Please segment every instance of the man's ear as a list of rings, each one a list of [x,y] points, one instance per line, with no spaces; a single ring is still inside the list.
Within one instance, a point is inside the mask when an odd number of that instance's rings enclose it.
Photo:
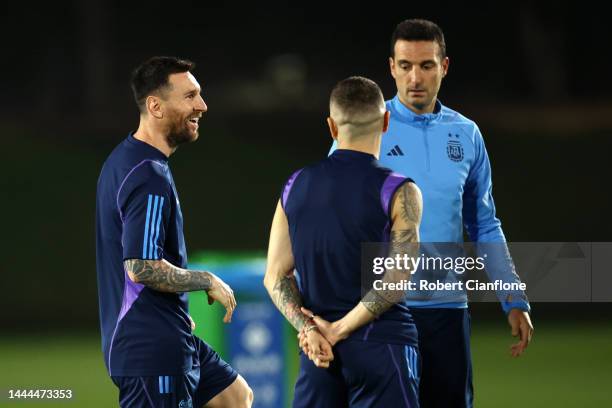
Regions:
[[[445,77],[447,75],[450,61],[448,57],[445,57],[442,62],[443,73],[443,77]]]
[[[394,73],[395,63],[393,57],[389,57],[389,66],[392,77],[395,78],[395,71]]]
[[[387,131],[389,126],[390,118],[390,111],[386,111],[383,118],[383,130],[382,128],[383,133]]]
[[[151,95],[146,98],[145,104],[148,114],[158,119],[163,118],[163,112],[160,97]]]
[[[338,128],[334,120],[330,117],[326,118],[332,139],[337,140],[338,134]]]

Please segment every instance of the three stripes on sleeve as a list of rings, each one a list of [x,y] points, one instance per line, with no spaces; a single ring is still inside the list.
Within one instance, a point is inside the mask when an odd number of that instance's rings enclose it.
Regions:
[[[159,237],[160,227],[164,202],[164,197],[156,195],[148,194],[146,217],[144,228],[144,233],[142,255],[142,259],[159,259],[157,242]]]

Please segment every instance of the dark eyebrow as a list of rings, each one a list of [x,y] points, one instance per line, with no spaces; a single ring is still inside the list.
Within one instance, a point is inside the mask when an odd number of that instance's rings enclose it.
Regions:
[[[435,62],[437,61],[429,59],[431,60],[425,60],[418,63],[418,65],[422,65],[430,63],[435,64],[437,63]],[[414,64],[416,63],[407,60],[405,59],[400,59],[399,61],[398,59],[398,64],[402,64],[407,63],[415,65]]]

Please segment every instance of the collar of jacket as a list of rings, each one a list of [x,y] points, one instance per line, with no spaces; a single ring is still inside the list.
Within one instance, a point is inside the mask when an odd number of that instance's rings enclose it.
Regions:
[[[391,100],[391,103],[393,110],[392,114],[398,114],[401,121],[410,123],[415,124],[422,124],[426,125],[432,122],[434,122],[440,119],[442,115],[442,108],[443,106],[439,100],[436,100],[434,110],[434,112],[432,113],[417,114],[407,107],[402,103],[397,95]]]

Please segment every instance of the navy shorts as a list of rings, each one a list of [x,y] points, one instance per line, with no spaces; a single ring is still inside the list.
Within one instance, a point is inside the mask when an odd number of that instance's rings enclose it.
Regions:
[[[471,408],[473,404],[472,370],[470,344],[470,335],[471,327],[469,309],[434,308],[411,308],[410,312],[418,331],[419,347],[422,367],[419,398],[422,408]]]
[[[198,349],[199,365],[181,376],[169,375],[136,377],[116,376],[110,377],[119,389],[119,402],[121,407],[152,408],[200,408],[234,382],[239,374],[227,363],[204,341],[198,339]]]
[[[300,369],[296,383],[293,405],[294,408],[310,407],[325,408],[340,408],[344,407],[359,408],[386,408],[390,407],[419,408],[418,400],[419,366],[418,349],[412,346],[350,340],[338,343],[333,349],[335,358],[328,369],[318,368],[304,354],[300,352]]]

